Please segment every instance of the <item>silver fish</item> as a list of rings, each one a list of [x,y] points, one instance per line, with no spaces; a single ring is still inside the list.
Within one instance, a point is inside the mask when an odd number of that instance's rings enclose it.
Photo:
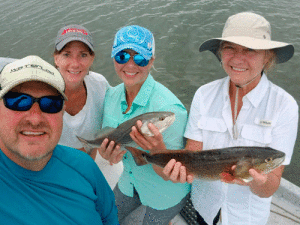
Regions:
[[[161,111],[159,112],[151,112],[142,114],[122,123],[116,128],[106,127],[102,129],[100,135],[94,140],[87,140],[83,138],[77,136],[77,137],[84,147],[88,154],[93,148],[99,148],[105,138],[107,138],[111,141],[113,141],[118,144],[124,144],[128,145],[129,143],[133,142],[130,136],[131,128],[136,125],[137,120],[141,120],[142,124],[143,124],[140,130],[141,133],[146,136],[153,136],[152,132],[149,130],[148,125],[150,123],[154,124],[158,128],[161,133],[165,130],[171,125],[172,125],[175,120],[175,114],[172,112],[167,112]]]
[[[217,180],[221,178],[220,174],[224,172],[231,174],[236,177],[242,179],[246,182],[253,180],[248,171],[250,168],[254,168],[265,173],[268,173],[282,164],[285,158],[285,153],[268,147],[232,147],[219,149],[200,151],[178,150],[160,150],[154,153],[148,153],[132,147],[126,146],[127,149],[131,152],[137,165],[140,166],[150,163],[163,167],[172,159],[181,162],[187,169],[191,173],[201,178],[211,180]],[[232,165],[237,165],[234,171],[232,169]]]

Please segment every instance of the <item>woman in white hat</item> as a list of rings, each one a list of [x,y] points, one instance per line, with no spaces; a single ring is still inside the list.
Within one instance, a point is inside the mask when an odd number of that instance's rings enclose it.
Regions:
[[[220,224],[227,225],[259,225],[267,223],[270,210],[271,197],[279,186],[284,166],[290,163],[297,134],[298,116],[298,107],[294,98],[285,91],[268,80],[266,73],[274,64],[287,62],[293,56],[294,50],[293,45],[271,40],[271,32],[269,22],[261,16],[250,12],[243,12],[229,17],[225,25],[221,39],[217,38],[206,41],[200,46],[200,52],[209,50],[215,54],[220,61],[224,70],[229,76],[202,86],[197,90],[192,103],[187,127],[184,135],[187,139],[186,149],[195,151],[237,146],[268,146],[286,153],[286,159],[282,166],[278,167],[268,174],[263,174],[253,169],[248,170],[254,179],[248,183],[233,177],[219,181],[207,181],[199,179],[193,179],[193,175],[186,176],[185,169],[173,160],[165,167],[164,172],[174,182],[192,182],[192,201],[195,208],[204,219],[203,224],[217,224],[213,220],[221,209]]]
[[[68,100],[65,104],[66,108],[63,119],[63,131],[60,139],[59,144],[79,149],[89,154],[97,163],[109,184],[113,189],[123,169],[122,162],[116,165],[112,166],[98,154],[96,159],[96,151],[86,151],[76,136],[91,140],[95,139],[101,132],[103,118],[104,102],[105,95],[109,85],[104,76],[98,73],[90,71],[92,65],[95,57],[94,46],[92,36],[89,30],[82,26],[77,24],[73,24],[62,27],[58,32],[55,44],[54,60],[56,66],[64,78],[66,85],[66,93]]]

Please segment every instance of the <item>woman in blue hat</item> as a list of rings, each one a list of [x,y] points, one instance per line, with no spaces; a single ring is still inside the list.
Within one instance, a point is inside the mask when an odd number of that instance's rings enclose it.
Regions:
[[[155,135],[152,137],[139,138],[140,135],[133,126],[131,136],[142,148],[148,150],[165,148],[172,149],[179,149],[183,148],[183,134],[187,118],[187,112],[184,106],[176,96],[169,90],[161,84],[154,80],[150,73],[155,57],[155,46],[153,34],[148,30],[142,27],[136,25],[123,27],[116,33],[111,56],[113,59],[116,73],[123,82],[114,88],[110,88],[105,97],[103,126],[116,127],[123,122],[143,113],[155,111],[171,111],[175,113],[176,121],[161,135],[154,125],[148,125]],[[115,142],[111,142],[107,139],[103,141],[99,151],[103,158],[107,159],[112,163],[117,163],[121,160],[123,161],[124,169],[122,174],[114,191],[120,224],[162,224],[160,225],[168,224],[173,217],[180,212],[186,201],[190,188],[190,184],[176,184],[170,181],[165,181],[162,172],[162,168],[153,165],[137,166],[134,161],[130,153],[128,153],[119,146],[114,147]]]

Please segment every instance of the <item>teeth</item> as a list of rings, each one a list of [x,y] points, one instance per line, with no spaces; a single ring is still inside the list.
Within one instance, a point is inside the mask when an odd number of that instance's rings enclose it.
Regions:
[[[232,67],[232,69],[238,71],[243,72],[247,70],[245,69],[243,69]]]
[[[45,133],[43,132],[37,132],[25,131],[21,133],[24,135],[28,135],[33,136],[31,135],[36,136],[42,135]]]
[[[137,73],[131,73],[125,72],[126,74],[130,76],[133,76]]]
[[[80,72],[76,72],[68,71],[72,74],[79,74],[81,72],[79,71]]]

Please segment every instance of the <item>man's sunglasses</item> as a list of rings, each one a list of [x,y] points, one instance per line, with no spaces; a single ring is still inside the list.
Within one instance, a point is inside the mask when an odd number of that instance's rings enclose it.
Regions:
[[[130,54],[124,51],[119,51],[115,56],[115,61],[120,64],[124,64],[128,62],[131,57]],[[133,59],[136,65],[137,64],[139,66],[144,67],[148,65],[149,61],[150,60],[146,60],[142,55],[138,54],[137,54],[133,56]]]
[[[6,93],[3,98],[4,104],[8,109],[16,111],[28,111],[32,106],[37,101],[42,112],[47,113],[51,113],[51,114],[60,112],[62,109],[64,104],[64,100],[62,96],[44,96],[40,98],[36,98],[27,94],[15,92],[11,92]]]

